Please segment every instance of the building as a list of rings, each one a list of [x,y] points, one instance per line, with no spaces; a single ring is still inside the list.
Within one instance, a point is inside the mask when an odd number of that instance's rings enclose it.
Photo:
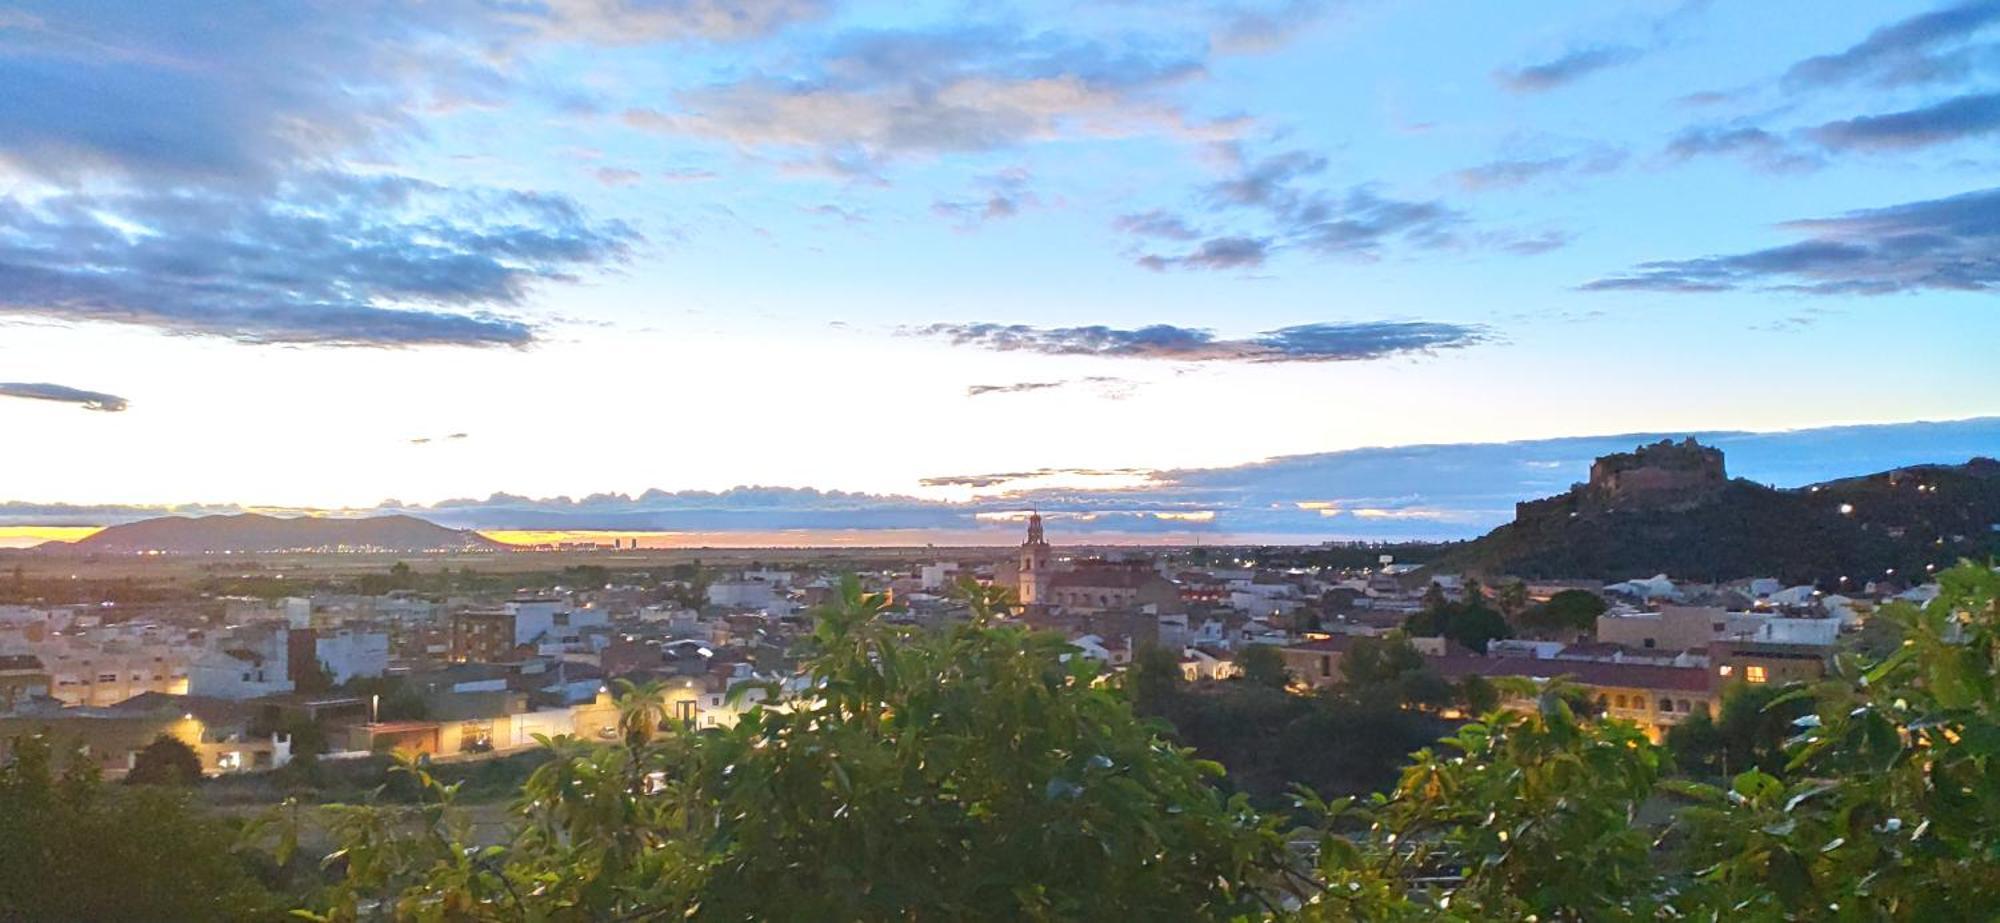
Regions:
[[[51,697],[52,677],[38,658],[32,655],[0,655],[0,711],[10,711],[35,699],[45,699]]]
[[[1718,684],[1741,683],[1756,685],[1815,681],[1824,676],[1830,648],[1819,645],[1746,640],[1728,640],[1711,645],[1709,651],[1710,665]]]
[[[1714,714],[1719,694],[1708,670],[1700,667],[1513,658],[1459,654],[1425,658],[1428,664],[1444,679],[1457,683],[1474,674],[1491,679],[1506,677],[1525,679],[1541,684],[1559,678],[1579,688],[1610,717],[1632,721],[1657,743],[1668,729],[1697,713]],[[1503,699],[1503,707],[1526,710],[1540,707],[1533,699]]]
[[[288,669],[292,657],[290,631],[285,623],[265,623],[244,628],[218,639],[215,645],[198,656],[188,670],[188,692],[193,696],[238,700],[288,692],[295,688]]]
[[[177,738],[194,750],[206,775],[275,769],[286,765],[291,759],[290,739],[282,735],[262,736],[251,732],[256,710],[239,702],[207,697],[147,693],[109,707],[68,707],[24,710],[0,717],[0,759],[4,759],[12,738],[39,733],[92,759],[107,778],[120,778],[132,768],[139,752],[161,735]]]
[[[1342,634],[1293,644],[1280,648],[1285,666],[1294,683],[1315,688],[1336,685],[1344,680],[1339,666],[1342,658],[1356,640],[1356,636]]]
[[[1052,601],[1049,597],[1051,587],[1050,582],[1054,575],[1052,549],[1045,537],[1042,517],[1035,511],[1028,519],[1027,538],[1020,550],[1018,570],[1018,597],[1021,605],[1049,605]]]
[[[1149,568],[1128,565],[1096,563],[1053,574],[1037,581],[1043,589],[1038,590],[1039,604],[1059,607],[1066,611],[1084,613],[1136,609],[1152,606],[1155,612],[1179,609],[1182,603],[1177,586]],[[1024,571],[1024,588],[1029,585]]]
[[[507,661],[515,658],[518,645],[515,639],[517,633],[515,613],[505,608],[491,609],[470,609],[454,613],[451,617],[450,660],[463,663],[479,663]]]

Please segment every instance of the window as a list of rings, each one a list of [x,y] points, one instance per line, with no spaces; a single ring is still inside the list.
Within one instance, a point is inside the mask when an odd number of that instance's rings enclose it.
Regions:
[[[1689,700],[1678,700],[1678,710],[1683,713],[1691,713],[1692,709]]]
[[[1672,700],[1665,698],[1658,699],[1658,706],[1657,710],[1663,713],[1670,713],[1674,711],[1674,706]]]
[[[1643,648],[1648,649],[1655,649],[1656,645],[1656,640],[1653,638],[1645,638],[1643,641]]]
[[[1331,673],[1331,657],[1328,655],[1322,655],[1319,659],[1319,672],[1322,677],[1330,677]]]
[[[97,681],[101,683],[112,683],[117,681],[117,674],[114,673],[98,674]]]
[[[1615,697],[1615,707],[1622,709],[1628,707],[1628,700],[1627,696],[1620,694]]]
[[[1761,665],[1750,665],[1746,667],[1745,678],[1749,683],[1758,684],[1766,683],[1768,679],[1766,668]]]
[[[1732,675],[1734,671],[1733,665],[1726,664],[1719,666],[1718,673],[1720,676],[1727,677]]]

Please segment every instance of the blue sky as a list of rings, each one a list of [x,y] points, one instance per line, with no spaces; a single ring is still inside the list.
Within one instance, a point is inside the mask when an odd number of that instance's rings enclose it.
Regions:
[[[2000,3],[1498,4],[1463,2],[918,3],[448,0],[426,4],[0,3],[0,383],[9,496],[29,503],[371,506],[493,494],[543,497],[780,485],[959,501],[1027,485],[939,486],[937,479],[992,471],[1225,468],[1364,447],[1959,419],[2000,413],[1990,356],[2000,325]],[[1351,470],[1329,496],[1374,496]]]

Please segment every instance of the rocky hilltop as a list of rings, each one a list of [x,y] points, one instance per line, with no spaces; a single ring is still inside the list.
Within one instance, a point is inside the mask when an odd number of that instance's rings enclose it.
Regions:
[[[2000,462],[1978,457],[1964,464],[1917,466],[1790,489],[1778,489],[1727,476],[1722,451],[1690,441],[1657,443],[1598,458],[1587,481],[1560,495],[1517,504],[1516,520],[1454,551],[1438,567],[1532,578],[1570,577],[1618,580],[1664,573],[1689,579],[1722,580],[1765,575],[1836,588],[1872,580],[1902,581],[1966,557],[1983,560],[2000,550]]]

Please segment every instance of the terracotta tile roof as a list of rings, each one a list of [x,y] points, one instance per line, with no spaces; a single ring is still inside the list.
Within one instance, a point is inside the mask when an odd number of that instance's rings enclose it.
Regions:
[[[1508,676],[1546,679],[1561,676],[1583,685],[1697,692],[1707,693],[1711,687],[1710,671],[1703,667],[1686,667],[1640,664],[1499,657],[1486,657],[1475,655],[1450,655],[1425,659],[1444,678],[1454,680],[1476,674],[1491,678]]]

